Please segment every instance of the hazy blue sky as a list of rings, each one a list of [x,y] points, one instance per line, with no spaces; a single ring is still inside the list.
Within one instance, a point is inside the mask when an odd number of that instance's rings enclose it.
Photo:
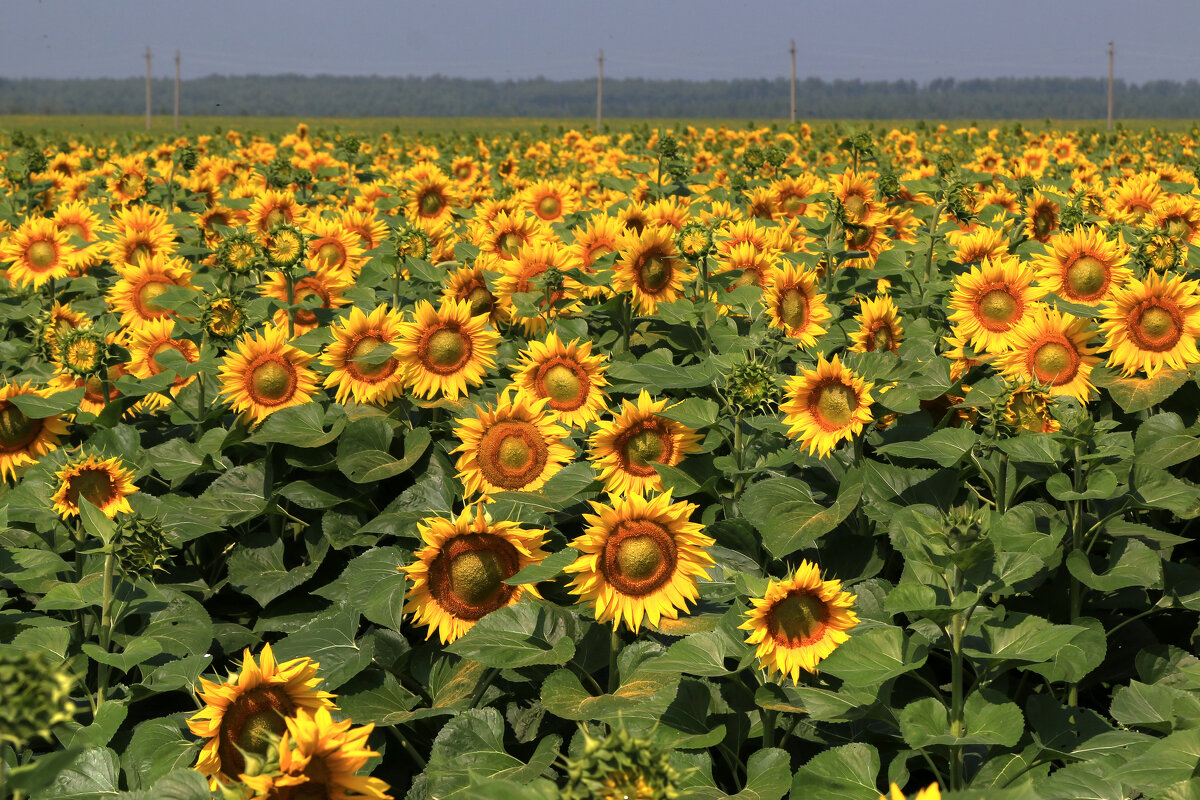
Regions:
[[[144,47],[152,46],[154,76],[172,76],[174,50],[182,51],[183,75],[274,73],[416,75],[511,78],[583,78],[595,75],[597,50],[604,48],[606,76],[695,79],[786,76],[788,40],[796,38],[798,76],[871,79],[1021,76],[1105,76],[1107,41],[1116,40],[1118,76],[1133,81],[1200,78],[1200,2],[1194,0],[831,0],[739,2],[735,0],[426,0],[422,2],[371,0],[1,0],[4,22],[0,29],[0,77],[124,77],[144,74]]]

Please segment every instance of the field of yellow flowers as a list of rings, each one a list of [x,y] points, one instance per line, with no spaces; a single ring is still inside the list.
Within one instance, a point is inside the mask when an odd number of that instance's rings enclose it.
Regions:
[[[1200,798],[1200,553],[1190,534],[1200,510],[1200,282],[1200,133],[928,126],[882,131],[823,126],[484,133],[333,135],[302,124],[282,137],[239,132],[183,137],[7,134],[0,143],[0,800],[429,799],[847,800]]]

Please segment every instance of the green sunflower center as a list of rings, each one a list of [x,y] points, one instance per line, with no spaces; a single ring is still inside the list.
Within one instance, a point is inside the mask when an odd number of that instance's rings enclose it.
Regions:
[[[377,362],[373,359],[365,360],[369,355],[377,350],[385,344],[379,337],[367,335],[360,339],[355,343],[350,352],[350,361],[354,362],[355,369],[359,375],[369,378],[391,373],[395,369],[396,361],[391,358]]]
[[[1138,321],[1138,325],[1147,338],[1155,340],[1164,339],[1177,332],[1174,317],[1164,308],[1157,306],[1151,306],[1142,313]]]
[[[805,210],[807,204],[803,202],[799,196],[793,195],[789,195],[783,201],[781,205],[784,212],[790,215],[801,213]]]
[[[983,322],[1002,326],[1012,322],[1018,311],[1018,303],[1015,297],[1009,292],[1003,289],[992,289],[982,296],[979,302],[979,311]]]
[[[422,193],[419,199],[419,205],[420,213],[424,216],[433,216],[440,212],[445,205],[445,199],[436,191],[431,189]]]
[[[582,401],[585,387],[581,376],[578,372],[578,367],[573,367],[563,363],[556,363],[547,369],[542,379],[542,385],[547,396],[556,409],[563,410],[560,406],[571,405],[576,408]]]
[[[818,421],[828,427],[842,428],[850,423],[859,404],[858,395],[854,389],[839,382],[832,382],[817,389],[817,397],[814,406]]]
[[[866,208],[866,204],[862,198],[857,196],[851,196],[844,199],[843,206],[849,219],[853,220],[857,220],[861,219]],[[793,199],[798,201],[798,197]]]
[[[27,258],[32,268],[38,271],[48,269],[54,265],[57,259],[57,250],[50,242],[44,241],[36,241],[27,249]]]
[[[893,346],[893,339],[891,330],[886,324],[880,323],[874,329],[869,337],[867,346],[869,351],[882,350],[890,350]]]
[[[538,215],[544,218],[553,218],[559,216],[562,206],[558,198],[551,196],[545,196],[537,204]]]
[[[492,598],[509,574],[495,550],[479,549],[465,552],[454,559],[450,567],[452,590],[457,597],[469,604],[479,605]]]
[[[524,243],[523,238],[518,234],[514,232],[506,232],[501,236],[498,244],[499,248],[505,255],[512,256],[517,252]]]
[[[653,428],[648,428],[635,433],[626,440],[623,449],[627,461],[633,466],[644,469],[652,469],[650,463],[660,461],[665,449],[662,433]]]
[[[1033,357],[1034,373],[1039,380],[1056,385],[1067,382],[1073,377],[1077,356],[1069,347],[1062,343],[1053,341],[1042,344],[1036,351]]]
[[[269,230],[280,224],[285,224],[287,221],[285,214],[280,208],[276,207],[271,209],[265,216],[265,228]]]
[[[429,338],[427,349],[427,359],[434,369],[452,370],[457,369],[469,354],[470,343],[460,331],[449,328],[442,328],[432,333]]]
[[[15,404],[5,401],[0,408],[0,451],[9,452],[22,449],[35,439],[43,426],[41,420],[28,418]]]
[[[341,263],[345,255],[344,251],[339,245],[332,242],[327,242],[321,245],[317,252],[317,256],[325,265],[329,266],[336,265]]]
[[[470,305],[470,312],[473,317],[482,314],[491,312],[495,304],[495,297],[486,287],[480,286],[472,290],[466,298]]]
[[[1073,298],[1090,300],[1101,295],[1107,286],[1108,280],[1108,270],[1105,264],[1093,256],[1084,256],[1075,260],[1066,270],[1065,284]]]
[[[245,770],[245,760],[238,748],[259,755],[264,755],[273,739],[282,735],[286,731],[285,717],[295,713],[296,706],[282,687],[251,689],[232,702],[223,715],[219,733],[218,752],[221,762],[221,772],[227,776],[236,776]]]
[[[621,521],[609,535],[601,559],[601,570],[610,585],[618,592],[628,596],[641,597],[649,594],[667,583],[675,572],[679,556],[677,543],[672,532],[657,521],[646,519],[634,519]]]
[[[505,490],[518,490],[530,484],[540,476],[549,458],[549,450],[541,433],[535,425],[523,420],[504,420],[493,424],[481,437],[478,455],[479,469],[488,482]]]
[[[872,236],[872,230],[864,226],[856,226],[851,229],[848,239],[848,244],[855,249],[860,250],[865,247],[870,243]]]
[[[168,313],[168,309],[153,302],[167,292],[173,284],[166,281],[151,281],[142,286],[137,295],[140,307],[147,314],[161,314]]]
[[[268,404],[285,402],[295,392],[296,378],[294,368],[280,356],[273,356],[266,359],[251,370],[250,383],[256,402]]]
[[[672,267],[668,260],[659,255],[652,255],[646,259],[639,272],[639,282],[642,289],[652,293],[656,293],[662,290],[670,281],[673,273]]]
[[[509,471],[521,471],[528,465],[533,454],[531,449],[523,437],[511,436],[503,439],[500,444],[497,453],[497,460],[503,468]]]
[[[782,322],[790,329],[795,330],[803,328],[807,320],[809,303],[808,299],[802,291],[796,288],[791,288],[784,293],[779,303],[779,315]]]
[[[1055,222],[1054,217],[1054,212],[1049,209],[1039,209],[1033,216],[1032,220],[1036,238],[1043,241],[1053,231]]]
[[[802,591],[794,591],[774,605],[770,613],[773,631],[778,636],[782,636],[792,642],[801,642],[812,638],[821,631],[828,616],[828,609],[818,596]]]
[[[473,533],[455,537],[444,544],[441,551],[430,565],[430,591],[443,611],[459,619],[476,620],[509,602],[519,587],[503,583],[520,569],[520,555],[511,543],[502,537],[491,533]]]
[[[643,580],[653,575],[661,566],[664,559],[664,555],[654,538],[648,535],[640,535],[626,538],[617,546],[617,560],[622,574],[631,580]]]

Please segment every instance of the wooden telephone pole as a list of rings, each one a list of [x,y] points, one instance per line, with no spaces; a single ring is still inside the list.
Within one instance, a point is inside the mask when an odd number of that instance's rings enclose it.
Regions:
[[[794,39],[792,39],[789,50],[791,62],[791,108],[790,119],[791,123],[795,123],[796,119],[796,64],[795,55],[796,51]]]
[[[1111,40],[1108,44],[1109,47],[1108,52],[1109,63],[1108,76],[1108,92],[1107,97],[1108,103],[1107,130],[1112,132],[1113,126],[1113,93],[1114,71],[1114,44]]]
[[[174,130],[178,131],[179,127],[180,91],[180,51],[177,50],[175,56],[175,73],[174,96]]]
[[[145,123],[147,131],[151,130],[151,51],[148,45],[145,52],[146,68],[145,99]]]
[[[597,95],[596,120],[596,134],[598,135],[601,129],[602,115],[603,72],[604,56],[602,48],[598,56],[598,72]]]

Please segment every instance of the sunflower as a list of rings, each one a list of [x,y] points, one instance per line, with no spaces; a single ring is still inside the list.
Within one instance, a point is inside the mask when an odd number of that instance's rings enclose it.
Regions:
[[[500,211],[493,220],[477,223],[472,229],[472,240],[480,249],[481,253],[493,255],[503,260],[512,260],[523,247],[546,241],[550,236],[539,220],[521,211],[504,212]]]
[[[826,333],[826,325],[832,316],[825,302],[826,296],[817,292],[817,276],[814,272],[790,263],[785,263],[772,271],[769,287],[762,297],[772,326],[782,329],[787,336],[797,340],[800,347],[813,347],[818,338]]]
[[[998,352],[1007,348],[1010,334],[1046,292],[1044,288],[1031,286],[1035,275],[1028,266],[1020,263],[1015,257],[1008,256],[998,259],[986,259],[968,272],[958,276],[949,298],[949,305],[952,310],[949,319],[977,352]]]
[[[177,258],[167,258],[161,255],[135,263],[115,266],[120,277],[107,294],[107,300],[110,307],[121,314],[120,322],[123,326],[132,327],[152,320],[174,315],[173,311],[157,304],[155,300],[174,286],[186,287],[190,285],[190,273],[187,263]]]
[[[80,515],[79,499],[83,497],[108,517],[113,518],[120,512],[132,512],[127,496],[139,490],[133,483],[133,473],[123,468],[121,460],[115,457],[102,460],[93,455],[88,455],[84,460],[68,464],[55,474],[59,481],[58,487],[51,497],[52,507],[64,520]]]
[[[311,270],[329,269],[338,271],[344,278],[350,279],[361,270],[363,262],[363,249],[359,242],[357,234],[340,221],[317,218],[311,218],[304,225],[304,230],[307,235],[307,264]]]
[[[378,217],[374,209],[364,210],[348,209],[342,213],[341,222],[344,228],[358,235],[360,247],[365,251],[373,250],[385,241],[389,233],[387,225]]]
[[[801,669],[815,674],[818,663],[849,638],[847,632],[858,624],[858,617],[852,608],[857,596],[842,590],[840,580],[822,580],[817,564],[804,560],[791,576],[781,580],[770,579],[764,598],[749,598],[753,607],[747,613],[747,619],[739,628],[749,631],[746,642],[757,647],[756,655],[762,668],[768,673],[777,672],[798,684]]]
[[[1192,196],[1172,196],[1160,203],[1155,215],[1155,225],[1170,235],[1192,244],[1200,244],[1200,204]]]
[[[374,729],[373,723],[352,729],[353,720],[334,722],[328,709],[323,707],[313,712],[298,707],[294,714],[283,718],[284,729],[277,745],[278,769],[256,775],[240,775],[241,784],[255,792],[254,797],[279,799],[321,798],[325,800],[355,800],[359,798],[390,800],[389,786],[383,779],[355,775],[370,759],[380,754],[367,748],[367,739]]]
[[[43,354],[52,360],[58,360],[58,343],[61,337],[74,329],[91,325],[91,319],[83,313],[75,310],[68,304],[62,304],[55,302],[51,308],[38,317],[35,326],[38,347]]]
[[[957,230],[951,231],[946,238],[955,250],[955,260],[961,264],[968,264],[988,258],[994,259],[1002,257],[1008,253],[1007,232],[1002,228],[990,228],[982,226],[968,234]]]
[[[555,423],[553,414],[546,409],[549,400],[532,398],[519,390],[513,391],[511,386],[500,394],[494,408],[490,405],[485,409],[475,405],[475,417],[460,418],[454,432],[461,443],[452,453],[461,453],[455,465],[467,496],[505,491],[533,491],[539,488],[572,457],[572,451],[562,442],[568,432]]]
[[[130,331],[128,345],[130,355],[129,372],[139,378],[148,378],[161,372],[164,368],[156,361],[155,356],[168,350],[173,350],[183,356],[188,363],[196,363],[199,359],[199,348],[190,340],[173,338],[174,321],[168,318],[160,318],[148,322]],[[177,376],[170,391],[172,395],[177,395],[180,390],[195,380],[197,375],[186,376]]]
[[[416,561],[401,568],[411,581],[404,612],[413,614],[414,624],[427,626],[426,640],[436,632],[442,644],[449,644],[464,635],[479,619],[499,608],[517,603],[524,592],[540,598],[535,584],[512,585],[504,582],[527,566],[541,562],[547,554],[543,549],[545,529],[524,530],[512,521],[489,521],[481,508],[469,507],[453,519],[428,518],[417,526],[425,546],[415,554]]]
[[[810,200],[815,195],[824,190],[823,181],[813,173],[804,173],[798,176],[788,176],[780,178],[770,184],[770,188],[774,195],[776,206],[780,214],[790,218],[806,216]]]
[[[835,198],[840,202],[845,211],[846,221],[853,225],[862,225],[877,208],[874,184],[869,176],[855,173],[852,169],[848,169],[842,174],[830,178],[830,190]]]
[[[494,356],[501,337],[495,332],[485,328],[488,318],[486,314],[472,316],[470,304],[464,301],[444,300],[436,311],[430,302],[421,300],[414,309],[414,322],[400,323],[400,337],[396,345],[396,356],[414,393],[427,399],[439,394],[451,400],[468,393],[468,385],[477,386],[482,383],[488,368],[494,366]]]
[[[898,346],[904,331],[899,321],[897,308],[890,296],[885,295],[871,300],[864,300],[861,305],[861,312],[856,318],[860,328],[852,334],[850,352],[873,352],[879,350],[887,350],[898,354]]]
[[[529,185],[522,193],[521,198],[522,204],[526,209],[544,222],[549,223],[561,221],[566,215],[578,210],[580,203],[579,195],[567,182],[555,180],[539,180]]]
[[[0,385],[0,481],[10,477],[16,480],[16,469],[35,463],[42,455],[57,449],[60,438],[67,433],[68,426],[61,416],[35,418],[27,416],[10,398],[23,395],[46,397],[52,392],[37,388],[28,382],[23,384],[7,383]]]
[[[223,360],[219,375],[221,379],[221,394],[226,395],[234,411],[242,413],[251,424],[256,424],[280,409],[304,404],[311,401],[317,385],[317,375],[307,367],[313,358],[287,343],[285,331],[277,327],[268,327],[260,334],[245,334],[237,344],[238,353],[227,354]]]
[[[157,257],[171,258],[176,252],[176,230],[168,221],[165,213],[158,209],[146,206],[130,206],[118,212],[105,228],[111,237],[106,243],[108,257],[116,266],[134,264]]]
[[[216,787],[220,778],[235,780],[247,769],[242,750],[263,756],[275,738],[286,731],[285,719],[296,715],[300,708],[310,712],[332,707],[333,694],[315,689],[322,679],[317,677],[318,664],[306,656],[277,664],[269,644],[264,644],[257,664],[249,649],[245,649],[241,670],[220,683],[200,678],[198,697],[206,706],[188,718],[187,723],[192,734],[206,740],[198,756],[196,770],[210,778],[210,786]]]
[[[1144,173],[1131,176],[1116,186],[1105,202],[1105,210],[1110,222],[1123,222],[1136,226],[1142,224],[1143,220],[1150,221],[1155,217],[1163,195],[1158,176],[1153,173]]]
[[[741,286],[755,286],[766,291],[770,286],[771,277],[774,272],[772,265],[773,251],[760,251],[750,243],[740,243],[716,258],[716,273],[738,273],[738,278],[727,288],[727,292]]]
[[[605,491],[617,495],[643,494],[650,490],[662,491],[662,481],[653,465],[659,463],[674,467],[688,454],[699,450],[700,434],[683,424],[658,415],[669,405],[667,400],[652,401],[647,391],[641,390],[636,404],[623,399],[621,412],[608,421],[600,422],[589,440],[589,457],[605,485]]]
[[[576,281],[563,273],[577,266],[570,251],[556,241],[546,240],[522,246],[513,260],[499,263],[503,271],[495,286],[496,295],[506,308],[513,305],[512,295],[516,294],[541,291],[544,296],[538,300],[538,316],[518,317],[526,336],[540,335],[548,328],[548,318],[565,313],[574,313],[583,306],[576,299],[583,291]],[[562,281],[553,291],[545,283],[547,277],[556,275]]]
[[[1025,220],[1025,232],[1028,237],[1042,243],[1048,242],[1052,233],[1059,228],[1059,205],[1043,195],[1040,190],[1035,190],[1026,207]]]
[[[940,787],[936,782],[924,788],[920,789],[912,800],[941,800]],[[890,787],[890,796],[880,795],[879,800],[906,800],[906,796],[897,784],[892,783]]]
[[[636,494],[625,497],[609,496],[610,505],[591,501],[594,514],[583,514],[586,531],[569,544],[581,554],[564,572],[574,575],[568,589],[583,602],[593,602],[596,622],[613,621],[615,627],[622,622],[636,634],[645,621],[657,628],[662,619],[677,619],[680,611],[687,611],[688,603],[699,600],[698,582],[715,563],[708,550],[716,541],[704,533],[703,525],[688,520],[698,507],[688,502],[673,502],[669,490],[649,499]]]
[[[1133,279],[1126,286],[1114,288],[1102,312],[1103,320],[1100,327],[1106,338],[1104,350],[1110,351],[1109,364],[1120,368],[1128,377],[1141,369],[1151,378],[1162,368],[1181,369],[1200,362],[1195,340],[1200,334],[1200,296],[1196,282],[1185,280],[1182,275],[1166,276],[1150,271],[1144,281]]]
[[[828,455],[838,443],[860,433],[864,425],[873,421],[870,409],[873,399],[870,392],[874,385],[864,381],[840,363],[836,354],[831,362],[820,357],[815,370],[806,370],[790,379],[785,387],[786,401],[780,408],[785,414],[784,423],[789,426],[788,435],[799,440],[800,444],[821,457]]]
[[[118,362],[108,367],[109,388],[107,401],[104,396],[104,382],[100,376],[78,377],[64,371],[59,371],[49,386],[49,391],[54,393],[83,388],[84,393],[79,405],[80,412],[98,415],[105,410],[108,404],[120,397],[121,393],[115,383],[116,379],[128,373],[124,364]]]
[[[692,277],[685,261],[678,256],[674,241],[674,231],[668,227],[652,227],[637,233],[625,234],[620,247],[621,256],[614,267],[613,288],[618,293],[632,292],[633,304],[638,313],[649,315],[655,314],[659,303],[671,302],[682,297],[684,283]]]
[[[1034,258],[1031,267],[1036,271],[1038,284],[1068,301],[1095,306],[1108,297],[1112,289],[1121,286],[1132,277],[1132,271],[1125,266],[1130,259],[1122,236],[1110,242],[1099,229],[1078,227],[1074,231],[1056,234],[1047,245],[1044,253]]]
[[[403,319],[399,313],[381,304],[368,315],[356,307],[351,309],[350,315],[332,327],[334,340],[321,356],[321,361],[332,370],[323,383],[326,388],[336,387],[336,401],[343,404],[352,398],[356,403],[382,405],[401,395],[404,387],[404,372],[394,355],[382,361],[366,357],[380,348],[389,348],[389,343],[399,338]]]
[[[112,161],[117,170],[109,172],[106,184],[107,192],[119,203],[127,203],[137,199],[145,194],[147,189],[148,175],[143,162],[139,157],[132,155],[125,157],[113,156]]]
[[[66,277],[72,268],[75,249],[69,243],[69,236],[58,228],[51,219],[34,217],[26,220],[6,238],[0,248],[0,261],[12,262],[7,271],[9,280],[16,284],[31,284],[35,289],[50,281]]]
[[[440,220],[453,216],[453,207],[459,203],[459,198],[449,179],[435,168],[425,169],[413,168],[407,179],[413,184],[407,205],[410,219],[431,220]]]
[[[100,227],[100,218],[88,205],[81,201],[73,201],[59,206],[55,209],[53,220],[57,228],[69,237],[77,237],[85,245],[74,253],[72,266],[76,269],[84,270],[99,263],[103,258],[103,246],[98,240],[98,231]]]
[[[531,397],[545,398],[560,422],[568,426],[582,428],[589,422],[598,418],[599,411],[605,407],[607,396],[601,387],[607,385],[603,366],[606,356],[602,354],[591,355],[591,340],[580,344],[577,339],[565,344],[552,331],[543,342],[530,342],[527,349],[521,353],[519,363],[514,366],[514,382]]]
[[[1089,380],[1092,369],[1100,360],[1092,343],[1097,335],[1089,320],[1044,307],[1033,311],[1012,333],[1010,341],[1012,349],[1000,355],[998,365],[1005,376],[1016,382],[1036,385],[1053,395],[1070,396],[1084,404],[1093,388]]]
[[[491,290],[488,286],[481,263],[486,257],[475,260],[475,266],[461,268],[448,276],[446,285],[442,292],[443,301],[460,301],[469,303],[471,316],[487,315],[488,320],[493,326],[508,319],[510,310]]]
[[[350,286],[350,276],[335,266],[320,266],[315,272],[302,277],[294,282],[292,304],[299,304],[318,300],[320,309],[334,309],[342,307],[351,302],[342,295]],[[260,295],[276,299],[284,305],[288,304],[287,289],[287,279],[283,272],[265,272],[264,282],[259,288]],[[297,308],[294,312],[294,334],[301,335],[320,326],[320,321],[312,308]],[[278,308],[273,317],[275,324],[285,328],[288,323],[288,312],[286,308]]]
[[[1006,402],[1004,414],[1004,420],[1018,431],[1028,431],[1038,433],[1049,433],[1059,430],[1060,424],[1050,416],[1049,408],[1053,401],[1052,396],[1046,392],[1022,385],[1014,389]]]
[[[249,224],[257,233],[264,244],[269,233],[277,226],[295,224],[300,214],[300,207],[291,191],[269,189],[256,197],[248,212]]]

